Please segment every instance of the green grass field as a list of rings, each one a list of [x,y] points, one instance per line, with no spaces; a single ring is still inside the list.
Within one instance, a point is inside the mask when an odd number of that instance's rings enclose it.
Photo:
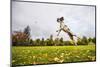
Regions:
[[[97,60],[94,58],[96,58],[95,45],[89,45],[85,46],[29,46],[31,47],[23,46],[16,46],[18,47],[13,46],[12,49],[12,65],[23,65],[34,64],[32,65],[39,64],[47,64],[58,63],[62,63],[69,62],[67,63],[72,62],[79,62],[84,61],[82,62],[87,61],[93,61]]]

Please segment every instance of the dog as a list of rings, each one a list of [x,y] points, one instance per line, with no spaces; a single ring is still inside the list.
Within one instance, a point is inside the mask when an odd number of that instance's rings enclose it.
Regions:
[[[58,32],[57,36],[59,36],[60,32],[63,31],[68,34],[70,38],[74,43],[76,46],[77,44],[74,39],[74,35],[76,38],[77,36],[73,34],[70,30],[67,25],[64,24],[64,17],[60,17],[62,18],[57,18],[57,22],[60,23],[60,29],[55,32]]]

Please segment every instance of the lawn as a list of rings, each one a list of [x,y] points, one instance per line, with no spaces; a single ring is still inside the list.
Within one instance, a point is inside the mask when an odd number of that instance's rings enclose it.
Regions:
[[[88,61],[95,61],[96,59],[95,60],[96,56],[95,45],[88,45],[84,46],[28,46],[30,47],[24,46],[15,46],[17,47],[13,46],[12,49],[12,65],[27,65],[34,64],[32,65],[41,64],[46,64],[59,63],[63,63],[67,62],[65,63],[75,62],[79,62],[83,61],[81,62]]]

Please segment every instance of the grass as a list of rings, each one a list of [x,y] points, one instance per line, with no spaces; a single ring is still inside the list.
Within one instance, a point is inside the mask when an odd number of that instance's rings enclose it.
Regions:
[[[47,64],[58,63],[62,63],[69,62],[67,63],[74,62],[79,62],[83,61],[81,62],[88,61],[93,61],[97,60],[94,58],[96,58],[95,45],[89,45],[85,46],[34,46],[36,47],[32,46],[28,47],[24,46],[16,46],[18,47],[13,46],[12,49],[12,65],[27,65],[34,64],[32,65],[39,64]]]

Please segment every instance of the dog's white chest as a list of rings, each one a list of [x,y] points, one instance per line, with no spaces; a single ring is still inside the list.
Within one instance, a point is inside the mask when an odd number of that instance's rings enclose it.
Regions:
[[[61,22],[60,24],[60,28],[64,28],[65,24],[64,26],[64,22]]]

